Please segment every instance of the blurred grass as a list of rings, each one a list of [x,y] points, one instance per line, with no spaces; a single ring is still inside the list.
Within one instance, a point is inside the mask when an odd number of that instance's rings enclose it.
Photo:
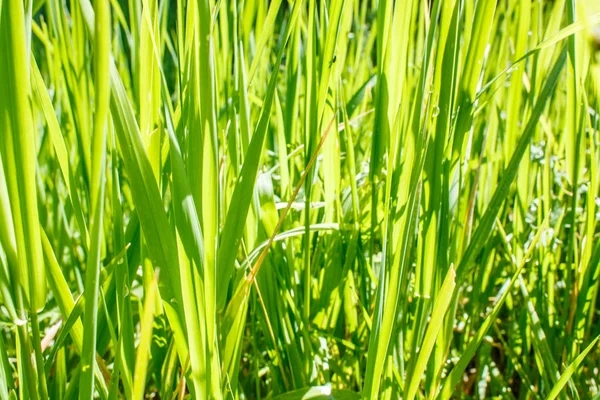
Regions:
[[[296,399],[599,398],[598,291],[600,284],[600,135],[600,6],[593,0],[326,0],[0,0],[0,399],[265,398]]]

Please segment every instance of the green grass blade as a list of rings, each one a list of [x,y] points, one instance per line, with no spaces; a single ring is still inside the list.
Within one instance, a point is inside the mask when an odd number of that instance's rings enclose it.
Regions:
[[[548,395],[547,400],[553,400],[558,397],[562,390],[573,374],[579,367],[582,362],[588,354],[594,347],[600,338],[600,337],[596,337],[573,361],[565,370],[557,382]]]
[[[535,132],[536,126],[558,82],[561,73],[566,63],[566,52],[564,49],[560,55],[548,77],[530,117],[528,122],[521,135],[508,165],[503,173],[502,177],[498,184],[482,218],[479,224],[473,234],[468,246],[465,251],[457,268],[457,281],[462,282],[468,271],[474,258],[482,247],[486,240],[493,226],[499,210],[508,193],[510,187],[517,173],[520,162]]]
[[[79,399],[92,399],[94,395],[94,377],[97,331],[99,287],[99,278],[101,262],[101,251],[105,201],[106,138],[108,127],[108,112],[110,95],[109,80],[111,29],[110,5],[108,0],[95,0],[95,41],[94,53],[95,61],[94,66],[95,100],[96,108],[94,116],[94,124],[92,144],[92,155],[91,210],[92,217],[90,246],[86,268],[86,278],[85,285],[88,298],[85,308],[82,352],[81,359],[81,374],[79,392]]]
[[[455,280],[456,274],[451,265],[442,285],[433,307],[428,327],[417,357],[414,367],[411,371],[406,390],[406,399],[411,400],[415,397],[423,373],[434,346],[439,331],[443,324],[443,320],[452,299],[456,284]]]

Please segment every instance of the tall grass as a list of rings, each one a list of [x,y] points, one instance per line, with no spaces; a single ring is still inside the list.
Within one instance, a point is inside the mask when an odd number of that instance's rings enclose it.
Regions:
[[[0,399],[278,398],[283,399],[599,398],[598,293],[600,286],[600,6],[593,0],[369,0],[218,0],[0,0]]]

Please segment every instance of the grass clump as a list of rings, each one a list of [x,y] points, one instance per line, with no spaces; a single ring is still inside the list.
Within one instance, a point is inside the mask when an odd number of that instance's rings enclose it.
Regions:
[[[595,1],[473,0],[270,0],[0,0],[0,399],[264,398],[299,399],[599,398],[598,291],[600,284],[599,196],[600,56],[598,41],[600,8]]]

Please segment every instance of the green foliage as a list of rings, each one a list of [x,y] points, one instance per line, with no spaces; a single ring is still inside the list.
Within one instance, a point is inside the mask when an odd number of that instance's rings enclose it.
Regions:
[[[0,0],[0,398],[14,399],[239,399],[484,399],[599,398],[600,178],[600,55],[598,41],[600,6],[593,0],[369,0]]]

